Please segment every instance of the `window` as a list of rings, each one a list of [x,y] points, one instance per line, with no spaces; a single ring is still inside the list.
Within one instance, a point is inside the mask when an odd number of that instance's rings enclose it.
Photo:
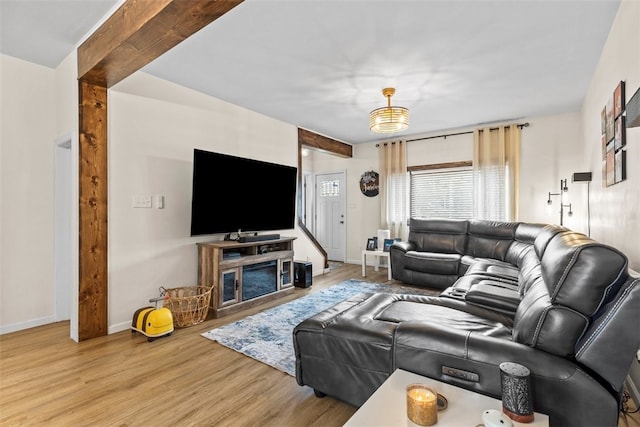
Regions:
[[[411,218],[420,217],[463,219],[473,218],[473,180],[472,167],[465,167],[411,171],[410,178],[410,214]]]
[[[325,180],[320,183],[320,197],[335,197],[340,195],[339,180]]]

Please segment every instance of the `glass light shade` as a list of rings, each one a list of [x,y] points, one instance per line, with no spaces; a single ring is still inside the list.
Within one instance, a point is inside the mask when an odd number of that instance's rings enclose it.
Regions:
[[[407,129],[409,125],[409,110],[403,107],[392,106],[375,109],[370,114],[370,130],[377,133],[389,133],[398,132]]]

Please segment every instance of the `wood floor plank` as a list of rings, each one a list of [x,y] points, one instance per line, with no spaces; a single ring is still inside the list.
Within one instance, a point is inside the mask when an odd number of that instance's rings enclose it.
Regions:
[[[352,278],[362,279],[360,265],[334,264],[336,268],[327,273],[314,277],[312,288],[297,289],[294,294],[270,303],[218,319],[209,319],[196,326],[176,330],[173,335],[148,342],[144,336],[127,331],[76,343],[69,338],[69,322],[61,322],[0,336],[0,426],[225,426],[311,426],[323,427],[342,426],[357,409],[330,397],[318,399],[309,387],[298,386],[294,378],[280,371],[202,337],[203,332]],[[381,283],[388,283],[386,269],[375,272],[368,267],[366,280]],[[640,427],[640,416],[636,414],[621,420],[620,427]]]

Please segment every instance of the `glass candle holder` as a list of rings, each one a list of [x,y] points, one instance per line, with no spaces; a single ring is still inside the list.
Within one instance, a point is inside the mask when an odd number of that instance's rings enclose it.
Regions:
[[[417,425],[426,426],[434,425],[437,421],[437,392],[436,392],[423,384],[409,384],[406,389],[407,411],[407,415],[410,420]]]

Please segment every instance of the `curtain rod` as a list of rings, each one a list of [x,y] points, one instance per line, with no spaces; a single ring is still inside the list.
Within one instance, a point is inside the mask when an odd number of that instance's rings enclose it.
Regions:
[[[454,136],[468,134],[472,134],[475,132],[473,131],[465,131],[467,132],[462,132],[446,134],[439,135],[413,139],[406,140],[406,142],[409,142],[425,140],[438,138],[442,138],[446,139],[449,136]],[[521,129],[530,125],[528,121],[524,123],[515,125],[517,126]],[[495,130],[500,129],[497,127],[493,127],[495,128],[490,128],[490,130]]]

